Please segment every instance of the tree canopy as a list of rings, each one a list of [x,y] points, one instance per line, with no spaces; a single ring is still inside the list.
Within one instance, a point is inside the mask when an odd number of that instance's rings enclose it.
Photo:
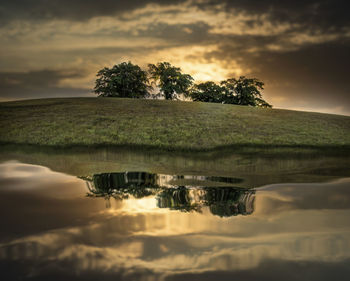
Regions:
[[[240,105],[245,105],[267,107],[272,107],[267,102],[262,99],[261,90],[263,90],[264,83],[256,78],[247,78],[244,76],[240,76],[239,79],[232,78],[221,82],[220,84],[226,89],[226,95],[225,93],[226,98],[225,102]]]
[[[233,78],[222,81],[218,84],[211,81],[195,84],[190,91],[190,95],[193,101],[212,102],[217,103],[221,103],[243,105],[255,106],[264,107],[270,107],[272,106],[262,99],[261,91],[263,88],[264,83],[255,78],[247,78],[242,76],[238,79]]]
[[[197,84],[194,85],[191,90],[190,95],[193,101],[209,102],[216,103],[221,103],[224,101],[225,89],[225,88],[219,85],[218,85],[211,81],[206,82]]]
[[[144,71],[140,67],[129,62],[124,62],[109,68],[103,68],[98,72],[94,92],[100,96],[106,97],[144,98],[152,95],[148,91],[152,89],[149,79],[160,89],[160,94],[167,100],[177,99],[180,94],[184,94],[186,96],[190,96],[193,101],[220,103],[266,107],[273,107],[262,98],[261,90],[263,90],[264,83],[256,78],[247,78],[241,75],[238,79],[232,78],[216,83],[212,81],[205,82],[192,85],[194,80],[189,74],[183,74],[180,68],[173,66],[168,62],[160,62],[156,64],[148,64],[148,72]]]
[[[164,95],[165,99],[171,100],[176,98],[176,94],[181,94],[188,95],[188,89],[192,86],[193,82],[193,78],[188,74],[182,74],[180,68],[172,66],[169,62],[161,62],[156,64],[148,64],[149,69],[149,73],[151,78],[156,84],[160,89],[160,90]]]
[[[105,97],[114,97],[137,98],[143,98],[149,95],[149,89],[147,72],[142,70],[138,65],[134,65],[130,62],[124,62],[109,68],[103,68],[97,73],[97,77],[95,85],[94,92],[100,96]]]

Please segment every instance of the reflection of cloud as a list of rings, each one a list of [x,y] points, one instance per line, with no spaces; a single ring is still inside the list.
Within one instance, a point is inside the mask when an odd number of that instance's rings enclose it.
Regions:
[[[1,239],[9,239],[9,237],[20,237],[47,230],[76,225],[85,224],[93,217],[97,215],[100,210],[104,210],[105,206],[104,202],[89,202],[84,198],[86,193],[86,185],[75,177],[60,173],[54,172],[47,168],[42,166],[25,164],[14,161],[10,161],[0,164],[0,193],[1,197],[0,214],[6,214],[10,211],[11,215],[2,215],[1,220],[2,225],[1,232]]]
[[[86,189],[83,182],[63,174],[55,173],[44,167],[12,162],[0,164],[1,182],[18,174],[23,177],[16,178],[18,188],[29,185],[36,186],[32,193],[16,192],[1,188],[1,214],[11,214],[2,218],[2,223],[5,227],[1,232],[0,257],[0,266],[12,264],[1,272],[24,278],[29,275],[40,278],[52,275],[85,278],[93,276],[104,276],[122,279],[136,279],[137,274],[160,280],[182,276],[198,276],[223,272],[234,274],[253,274],[258,271],[265,276],[272,270],[279,270],[272,266],[283,264],[284,270],[291,271],[301,264],[317,264],[316,271],[332,265],[341,271],[350,258],[350,235],[349,221],[350,209],[349,178],[326,184],[286,184],[267,186],[256,193],[256,212],[249,216],[240,216],[232,218],[221,218],[208,215],[208,210],[203,210],[203,214],[166,211],[155,208],[155,198],[131,199],[121,202],[117,201],[108,211],[104,207],[103,200],[93,200],[84,197]],[[10,272],[15,267],[17,272]],[[6,232],[13,236],[6,236]]]
[[[0,191],[28,190],[32,190],[39,189],[44,187],[48,184],[57,181],[61,182],[63,184],[76,183],[76,179],[74,177],[70,176],[64,174],[51,171],[50,169],[43,166],[33,165],[26,164],[15,161],[8,161],[0,164],[0,180],[2,183],[11,182],[11,185],[2,184]],[[62,189],[63,192],[67,190]],[[82,193],[77,192],[78,195]]]
[[[165,237],[159,235],[155,237],[144,235],[129,237],[114,233],[113,244],[105,243],[103,237],[106,233],[94,225],[83,231],[76,232],[67,230],[59,231],[54,235],[43,235],[31,237],[7,244],[3,244],[0,249],[0,259],[10,262],[20,262],[31,265],[38,269],[37,263],[43,265],[34,273],[39,275],[45,272],[56,274],[56,269],[51,267],[51,263],[62,265],[66,264],[64,273],[76,272],[83,276],[88,273],[97,274],[117,274],[128,272],[127,276],[139,270],[144,270],[155,276],[171,276],[175,274],[196,274],[219,271],[238,272],[244,270],[259,270],[266,260],[278,260],[285,263],[287,268],[295,263],[316,262],[328,264],[340,264],[350,258],[349,237],[349,232],[312,233],[312,235],[305,233],[296,234],[290,233],[280,233],[268,236],[259,236],[254,239],[250,237],[237,239],[231,235],[221,236],[218,232],[216,236],[203,234],[199,235],[194,234]],[[147,247],[153,250],[147,252]],[[147,255],[142,255],[146,249]]]
[[[278,184],[264,187],[259,193],[260,194],[257,205],[258,207],[257,212],[268,213],[266,214],[276,213],[276,211],[291,210],[296,210],[329,209],[333,210],[340,209],[350,209],[350,192],[349,185],[350,181],[347,177],[347,179],[340,180],[329,183],[319,184]]]
[[[230,281],[234,279],[250,281],[261,280],[263,281],[278,280],[282,279],[287,281],[304,280],[302,281],[313,280],[326,281],[331,280],[336,276],[337,280],[346,280],[349,272],[349,267],[350,261],[346,260],[338,263],[331,263],[314,261],[308,262],[286,261],[271,259],[266,259],[253,271],[249,270],[231,271],[212,271],[208,272],[176,274],[165,279],[166,281],[181,280],[187,281],[188,280],[214,280],[219,279],[225,281]]]

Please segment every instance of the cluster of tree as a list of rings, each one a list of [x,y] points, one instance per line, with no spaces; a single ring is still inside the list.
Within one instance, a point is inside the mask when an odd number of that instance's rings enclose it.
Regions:
[[[187,212],[193,211],[202,212],[202,207],[209,207],[210,212],[214,215],[225,217],[241,215],[249,215],[254,212],[255,196],[255,190],[231,187],[203,187],[199,189],[192,190],[183,185],[176,188],[167,188],[158,193],[156,197],[157,201],[157,206],[160,208],[166,208]],[[191,192],[197,193],[197,196],[191,196]]]
[[[270,107],[272,106],[262,99],[261,90],[263,90],[264,83],[255,78],[247,78],[242,76],[237,79],[233,78],[222,81],[218,84],[211,81],[202,83],[194,84],[194,79],[188,74],[183,74],[180,68],[172,66],[169,62],[163,62],[148,65],[148,71],[142,70],[139,66],[135,65],[130,62],[124,62],[109,68],[104,68],[98,72],[94,91],[97,95],[105,97],[145,98],[151,96],[150,92],[154,84],[160,91],[157,95],[163,95],[165,99],[170,100],[177,99],[180,94],[190,98],[194,101],[246,105],[264,107]]]
[[[263,99],[260,91],[264,89],[263,88],[264,83],[255,78],[247,78],[242,76],[237,79],[233,78],[222,81],[218,84],[211,81],[206,82],[197,84],[194,85],[191,90],[190,95],[193,101],[231,104],[244,105],[264,107],[273,107]]]
[[[179,186],[175,185],[172,187],[160,186],[158,181],[159,175],[145,172],[128,172],[122,173],[118,173],[104,173],[92,175],[92,178],[80,177],[86,181],[89,192],[86,194],[91,197],[102,197],[109,201],[110,198],[121,200],[128,199],[130,195],[139,199],[150,196],[155,196],[158,208],[167,208],[187,212],[194,211],[201,212],[204,207],[209,207],[210,212],[214,215],[222,217],[241,215],[248,215],[252,214],[254,210],[255,190],[251,189],[238,188],[234,186],[206,186],[193,189],[183,185]],[[217,177],[209,177],[206,179],[216,180],[220,182],[235,183],[240,179]],[[111,205],[108,202],[107,207]]]

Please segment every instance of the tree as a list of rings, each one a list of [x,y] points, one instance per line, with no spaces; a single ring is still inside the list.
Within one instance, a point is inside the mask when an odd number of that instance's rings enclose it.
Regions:
[[[260,92],[263,88],[264,83],[255,78],[248,78],[241,76],[238,80],[234,78],[229,79],[221,82],[219,85],[211,81],[194,85],[190,91],[190,95],[193,101],[197,101],[219,103],[255,106],[262,107],[273,107],[261,98],[263,97]]]
[[[261,98],[262,96],[260,90],[263,90],[264,83],[255,78],[246,78],[245,76],[241,76],[238,80],[234,78],[228,79],[220,83],[221,86],[225,87],[226,91],[225,98],[225,103],[228,103],[242,105],[258,106],[263,107],[273,107]]]
[[[94,90],[95,93],[102,97],[114,97],[137,98],[143,98],[149,95],[148,89],[149,91],[150,87],[148,84],[148,79],[146,71],[144,71],[137,65],[135,65],[130,62],[124,62],[109,68],[103,68],[97,73],[97,77]]]
[[[196,84],[195,84],[192,88],[190,92],[190,97],[191,97],[193,101],[209,102],[216,103],[221,103],[224,101],[225,95],[225,88],[219,85],[218,85],[211,81],[210,81],[202,83]]]
[[[167,62],[162,62],[155,65],[153,64],[148,65],[149,69],[149,73],[151,77],[165,97],[165,99],[170,100],[175,99],[177,94],[183,94],[188,95],[188,90],[193,83],[193,78],[188,74],[182,74],[181,69],[173,66]]]

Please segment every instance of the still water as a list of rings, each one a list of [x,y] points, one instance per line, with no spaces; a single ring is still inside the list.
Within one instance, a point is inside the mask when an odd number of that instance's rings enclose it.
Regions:
[[[350,272],[350,164],[348,152],[331,151],[289,150],[261,151],[251,150],[239,152],[227,151],[216,153],[178,154],[104,149],[85,151],[50,150],[34,148],[8,147],[0,153],[0,268],[1,280],[268,280],[348,280]]]

